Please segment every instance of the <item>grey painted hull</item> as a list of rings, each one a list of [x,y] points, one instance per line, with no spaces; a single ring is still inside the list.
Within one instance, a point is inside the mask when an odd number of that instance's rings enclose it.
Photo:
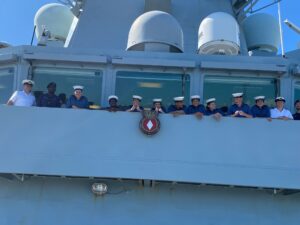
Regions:
[[[275,194],[270,190],[263,190],[243,188],[205,186],[188,184],[157,183],[153,186],[144,186],[137,181],[107,180],[103,181],[108,184],[109,191],[105,196],[97,197],[91,192],[91,185],[96,180],[70,178],[28,177],[25,181],[0,179],[0,225],[20,224],[27,225],[48,225],[59,224],[72,225],[121,224],[180,224],[221,225],[275,225],[279,224],[292,225],[298,225],[300,212],[300,194],[293,194],[285,195],[281,193]]]

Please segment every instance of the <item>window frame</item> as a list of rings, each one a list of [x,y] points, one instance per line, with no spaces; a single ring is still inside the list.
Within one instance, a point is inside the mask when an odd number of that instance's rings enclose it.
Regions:
[[[12,87],[10,91],[10,94],[6,102],[2,103],[5,104],[9,99],[9,98],[17,88],[16,89],[17,85],[17,64],[0,64],[0,70],[4,70],[8,69],[7,70],[11,69],[13,70],[12,77],[12,83],[11,87]]]
[[[201,88],[203,97],[203,101],[207,99],[204,99],[205,92],[204,94],[205,83],[205,80],[207,76],[219,76],[231,78],[237,77],[235,78],[252,78],[273,79],[277,80],[275,90],[275,96],[279,96],[281,92],[281,77],[279,74],[271,73],[256,72],[242,71],[231,71],[209,70],[205,70],[201,72],[202,77]],[[256,95],[260,95],[259,93]],[[230,106],[229,104],[228,107]]]
[[[190,96],[192,93],[193,81],[192,77],[194,77],[194,68],[185,70],[177,68],[166,68],[162,69],[161,67],[155,67],[127,66],[121,65],[123,66],[118,65],[120,66],[115,66],[112,71],[113,75],[112,80],[113,78],[113,92],[110,94],[116,95],[117,75],[118,72],[131,72],[138,73],[136,72],[153,73],[160,73],[177,74],[175,75],[183,74],[185,73],[188,77],[189,75],[190,83],[189,88],[190,92],[188,96]]]
[[[81,64],[75,63],[63,63],[45,62],[35,62],[31,64],[31,74],[29,74],[28,78],[34,80],[34,70],[37,68],[42,68],[61,69],[75,69],[92,70],[97,70],[101,72],[102,80],[101,91],[99,92],[100,96],[100,102],[95,102],[95,104],[101,104],[102,107],[103,103],[103,96],[105,92],[105,89],[107,80],[106,65],[97,65],[89,63],[79,63]]]

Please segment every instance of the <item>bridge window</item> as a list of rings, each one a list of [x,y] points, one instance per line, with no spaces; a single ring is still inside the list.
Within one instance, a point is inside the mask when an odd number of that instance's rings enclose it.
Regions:
[[[206,75],[204,81],[204,98],[207,99],[213,97],[217,98],[218,106],[228,106],[232,104],[232,93],[239,92],[244,92],[244,102],[250,105],[254,105],[254,97],[260,95],[266,96],[266,103],[270,106],[274,106],[274,98],[277,96],[279,88],[278,85],[278,80],[273,78],[241,77],[218,76]]]
[[[300,81],[296,81],[298,82],[295,82],[294,89],[294,100],[297,101],[295,100],[300,100]]]
[[[1,68],[0,71],[0,102],[1,104],[6,103],[12,94],[13,90],[14,76],[14,69],[12,68]]]
[[[33,78],[35,82],[34,91],[37,99],[41,93],[47,92],[47,87],[48,83],[52,82],[56,82],[57,86],[56,94],[65,93],[68,97],[73,94],[73,85],[80,85],[84,86],[84,94],[88,99],[91,102],[95,104],[100,104],[101,99],[102,85],[102,71],[89,69],[59,68],[42,67],[34,68]]]
[[[152,107],[152,98],[163,98],[163,106],[168,106],[173,103],[173,97],[178,96],[185,96],[186,102],[187,103],[189,98],[190,92],[190,79],[189,75],[181,74],[163,73],[139,72],[121,71],[117,72],[116,85],[116,95],[119,96],[119,101],[121,105],[130,105],[132,100],[132,95],[139,95],[143,97],[143,106],[148,107]]]

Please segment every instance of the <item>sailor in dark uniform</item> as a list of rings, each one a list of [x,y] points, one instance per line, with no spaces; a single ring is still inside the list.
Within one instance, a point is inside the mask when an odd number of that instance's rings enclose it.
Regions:
[[[126,111],[129,112],[139,112],[143,111],[143,107],[141,106],[140,105],[142,98],[142,97],[137,95],[133,95],[132,97],[133,101],[132,100],[132,105],[130,105]]]
[[[270,118],[270,108],[266,105],[264,104],[265,98],[265,96],[257,96],[253,99],[255,99],[255,104],[251,109],[251,113],[254,118],[256,117],[261,118]]]
[[[155,98],[157,99],[153,99],[153,104],[152,111],[156,111],[158,113],[165,113],[166,111],[164,107],[162,105],[162,99],[161,99]]]
[[[244,103],[243,102],[243,93],[233,93],[232,95],[234,99],[234,104],[229,108],[228,115],[230,115],[233,117],[237,117],[252,118],[250,106]]]
[[[183,115],[185,114],[186,106],[184,104],[184,97],[182,96],[178,96],[180,97],[174,97],[174,99],[175,105],[173,105],[169,106],[168,111],[168,113],[175,115],[173,116]]]
[[[300,120],[300,100],[296,100],[294,104],[296,110],[295,114],[293,114],[294,121],[295,120]]]
[[[67,103],[67,108],[80,109],[85,109],[89,108],[89,104],[88,99],[84,96],[82,94],[84,87],[79,85],[75,85],[77,86],[73,86],[74,91],[74,95],[70,96]]]
[[[206,100],[206,108],[205,115],[210,116],[214,116],[212,117],[218,120],[223,116],[224,116],[224,114],[222,110],[217,108],[216,102],[216,98],[211,98]]]
[[[40,107],[57,107],[57,108],[61,107],[60,101],[59,97],[55,94],[56,90],[56,83],[54,82],[52,82],[47,85],[48,93],[41,95],[37,104]]]
[[[114,112],[121,111],[121,107],[118,104],[118,97],[114,95],[110,95],[108,98],[109,105],[110,106],[104,109],[110,112]]]
[[[198,95],[194,95],[192,96],[191,97],[191,102],[192,104],[188,106],[188,107],[185,111],[186,114],[194,114],[197,118],[201,119],[205,113],[205,107],[201,104],[200,103],[200,96]]]

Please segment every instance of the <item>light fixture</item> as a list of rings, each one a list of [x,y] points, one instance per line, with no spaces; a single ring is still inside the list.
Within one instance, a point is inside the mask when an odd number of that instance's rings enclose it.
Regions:
[[[95,195],[102,196],[106,194],[108,190],[108,186],[104,183],[94,183],[92,186],[92,191]]]

